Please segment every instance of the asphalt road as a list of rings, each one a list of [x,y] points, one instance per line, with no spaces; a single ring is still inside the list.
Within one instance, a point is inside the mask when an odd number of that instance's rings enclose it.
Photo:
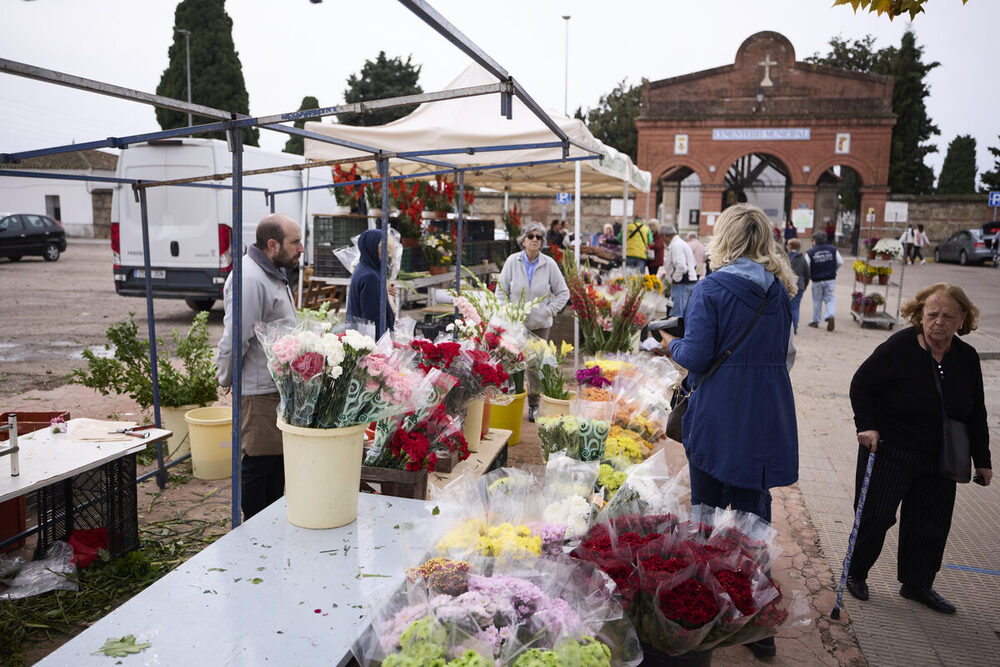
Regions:
[[[85,346],[103,347],[106,327],[134,313],[141,332],[146,328],[146,304],[142,298],[120,297],[115,293],[111,273],[111,255],[108,241],[70,240],[68,249],[57,262],[46,262],[39,258],[26,257],[16,264],[0,258],[0,398],[15,395],[30,389],[49,389],[65,383],[72,369],[82,366],[81,353]],[[983,354],[1000,355],[1000,269],[980,266],[937,265],[906,266],[903,293],[904,301],[929,284],[944,281],[961,285],[982,311],[980,331],[969,339]],[[181,300],[159,299],[153,302],[157,335],[167,337],[172,329],[187,330],[194,314]],[[222,335],[222,306],[218,302],[210,314],[209,323],[213,345]],[[844,254],[845,263],[837,282],[851,284],[850,264],[853,258]],[[811,308],[811,296],[807,296],[801,307],[807,318]],[[845,320],[840,326],[854,326]]]

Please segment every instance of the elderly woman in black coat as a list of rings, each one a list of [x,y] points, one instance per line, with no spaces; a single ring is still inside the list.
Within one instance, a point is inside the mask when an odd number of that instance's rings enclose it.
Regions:
[[[943,440],[943,415],[966,424],[977,483],[990,485],[992,474],[982,372],[977,350],[957,337],[976,329],[979,312],[959,286],[939,282],[919,291],[914,299],[903,306],[902,314],[913,325],[895,334],[878,347],[856,372],[850,390],[859,445],[855,505],[859,494],[870,452],[877,451],[847,581],[848,591],[857,599],[868,600],[867,575],[881,552],[886,532],[896,521],[896,512],[901,506],[897,568],[901,595],[942,613],[954,613],[956,608],[932,588],[950,529],[957,484],[939,474],[939,456]]]

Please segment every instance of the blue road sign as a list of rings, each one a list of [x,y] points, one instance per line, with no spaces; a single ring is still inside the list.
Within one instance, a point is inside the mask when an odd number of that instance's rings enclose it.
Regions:
[[[557,193],[557,204],[562,205],[567,205],[571,204],[572,200],[572,193],[564,193],[560,192],[562,193]],[[992,203],[992,197],[991,200]]]
[[[989,206],[994,207],[1000,207],[1000,191],[991,191],[989,194]]]

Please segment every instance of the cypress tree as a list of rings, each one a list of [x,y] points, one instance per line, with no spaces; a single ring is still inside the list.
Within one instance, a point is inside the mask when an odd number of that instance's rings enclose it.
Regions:
[[[995,191],[1000,190],[1000,145],[997,147],[989,147],[988,150],[994,156],[995,161],[993,170],[983,173],[981,177],[983,188],[983,192]]]
[[[304,140],[302,136],[291,135],[285,145],[283,152],[304,155]],[[319,108],[319,104],[317,98],[310,96],[304,97],[298,110],[300,111]],[[304,128],[306,120],[297,120],[293,122],[293,126],[300,129]]]
[[[232,37],[232,20],[225,11],[224,0],[182,0],[175,9],[174,39],[168,51],[169,64],[162,74],[156,94],[187,101],[187,73],[185,36],[175,31],[184,28],[190,31],[191,97],[193,103],[242,114],[249,114],[249,99],[244,80],[241,65]],[[157,107],[156,115],[161,128],[167,129],[187,126],[187,113]],[[258,128],[243,128],[243,140],[246,145],[258,146]],[[225,132],[215,132],[198,136],[225,139]],[[210,122],[214,119],[201,118],[195,115],[192,121],[197,124]]]
[[[959,135],[949,145],[938,182],[937,193],[942,194],[968,194],[975,193],[977,169],[976,164],[976,141],[971,135]]]
[[[352,74],[347,81],[348,86],[344,93],[347,104],[423,93],[418,83],[421,66],[412,64],[410,55],[405,62],[399,57],[388,59],[384,51],[380,51],[375,61],[367,60],[358,75]],[[382,125],[403,117],[416,109],[416,105],[377,110],[362,114],[339,114],[339,122],[346,125],[363,126]]]

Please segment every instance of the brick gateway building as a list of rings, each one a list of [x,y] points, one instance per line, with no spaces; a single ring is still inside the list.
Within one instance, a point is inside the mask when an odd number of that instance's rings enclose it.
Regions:
[[[779,228],[791,217],[802,235],[835,223],[845,212],[838,210],[838,188],[852,169],[859,186],[853,193],[860,198],[858,209],[882,221],[888,190],[887,181],[892,130],[895,120],[892,108],[893,78],[797,62],[792,43],[780,33],[765,31],[748,37],[739,48],[733,64],[644,84],[638,127],[638,165],[653,174],[655,203],[662,219],[707,236],[721,210],[740,200],[760,205]]]

